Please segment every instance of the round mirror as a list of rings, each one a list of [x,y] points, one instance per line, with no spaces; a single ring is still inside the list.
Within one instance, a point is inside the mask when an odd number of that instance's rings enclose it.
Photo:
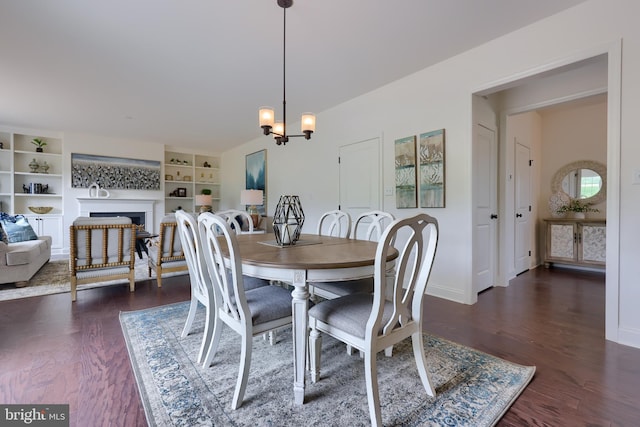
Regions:
[[[569,164],[560,169],[554,176],[552,182],[552,193],[563,192],[573,199],[580,199],[586,203],[595,204],[602,202],[606,197],[606,166],[593,161],[577,161]]]

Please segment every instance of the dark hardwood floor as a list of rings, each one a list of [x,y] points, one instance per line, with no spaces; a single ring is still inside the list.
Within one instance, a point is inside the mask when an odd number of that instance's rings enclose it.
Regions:
[[[425,324],[429,332],[520,364],[537,366],[536,376],[497,425],[504,426],[640,426],[640,350],[604,341],[604,278],[603,274],[539,268],[519,276],[506,288],[492,288],[481,294],[477,304],[469,306],[427,296]],[[0,403],[70,403],[71,426],[145,426],[146,422],[119,323],[118,313],[187,300],[190,292],[187,280],[184,276],[163,280],[163,289],[158,289],[152,281],[139,282],[135,293],[128,293],[126,286],[116,286],[78,292],[78,302],[71,304],[69,294],[55,295],[0,302]]]

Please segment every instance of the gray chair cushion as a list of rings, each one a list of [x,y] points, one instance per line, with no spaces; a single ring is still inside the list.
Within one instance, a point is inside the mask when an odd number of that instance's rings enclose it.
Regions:
[[[244,287],[245,291],[247,291],[255,289],[266,286],[270,286],[270,282],[267,280],[249,276],[243,275],[243,279]]]
[[[286,317],[290,317],[292,313],[291,293],[283,288],[276,286],[264,286],[245,292],[246,297],[253,324],[257,325]]]
[[[373,293],[373,278],[364,278],[365,279],[335,282],[321,282],[312,284],[313,287],[324,290],[338,296],[344,296],[356,293]]]
[[[309,316],[346,332],[357,337],[364,338],[365,334],[365,327],[371,313],[373,302],[373,295],[369,294],[353,294],[321,302],[309,309]],[[390,319],[393,312],[393,307],[390,302],[386,302],[381,323],[381,327]]]
[[[247,291],[261,287],[270,285],[270,282],[267,280],[254,277],[250,276],[243,275],[243,279],[244,287],[245,291]],[[227,274],[227,282],[230,287],[233,282],[230,270],[226,270]],[[233,293],[232,288],[228,288],[232,291]]]

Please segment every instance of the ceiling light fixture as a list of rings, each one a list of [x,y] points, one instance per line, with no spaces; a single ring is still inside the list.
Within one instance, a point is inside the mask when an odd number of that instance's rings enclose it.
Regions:
[[[259,111],[259,123],[265,135],[273,134],[277,145],[286,145],[290,137],[305,137],[307,140],[311,138],[311,134],[315,131],[315,127],[316,119],[314,114],[310,113],[303,113],[301,120],[301,128],[302,134],[298,135],[287,135],[286,128],[286,9],[293,5],[293,0],[277,0],[277,4],[283,8],[283,103],[283,122],[275,122],[275,116],[273,107],[261,107]]]

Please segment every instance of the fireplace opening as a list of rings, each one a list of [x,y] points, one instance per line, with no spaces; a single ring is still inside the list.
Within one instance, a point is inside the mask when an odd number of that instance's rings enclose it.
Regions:
[[[144,229],[144,227],[146,220],[146,212],[91,212],[89,217],[127,217],[131,218],[133,224],[140,226]]]

